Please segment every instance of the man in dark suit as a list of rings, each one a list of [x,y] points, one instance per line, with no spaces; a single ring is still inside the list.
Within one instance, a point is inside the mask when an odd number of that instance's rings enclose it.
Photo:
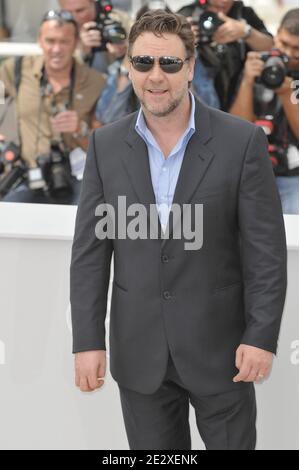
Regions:
[[[195,410],[198,428],[207,449],[255,449],[256,408],[253,382],[267,377],[276,350],[286,290],[286,245],[281,206],[266,148],[266,139],[262,130],[247,122],[208,107],[195,100],[189,90],[194,68],[194,45],[190,26],[183,17],[161,11],[147,12],[133,27],[129,37],[130,77],[141,104],[141,111],[98,130],[91,137],[77,217],[71,268],[71,297],[76,377],[76,385],[83,391],[91,391],[102,386],[106,368],[105,322],[111,258],[114,252],[114,278],[110,317],[110,370],[118,384],[126,430],[131,449],[191,449],[188,417],[190,401]],[[134,237],[128,228],[138,204],[144,208],[142,236]],[[177,229],[189,219],[196,243],[190,248],[188,231]],[[154,208],[158,216],[158,237],[155,232]],[[120,196],[125,199],[127,210],[120,202]],[[117,228],[113,223],[113,211],[117,218]],[[171,211],[174,206],[181,208],[181,212]],[[126,234],[121,233],[125,224],[128,229]]]

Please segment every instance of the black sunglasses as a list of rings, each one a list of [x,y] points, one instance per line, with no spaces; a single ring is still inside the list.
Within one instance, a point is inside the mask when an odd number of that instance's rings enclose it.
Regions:
[[[62,23],[73,23],[76,27],[77,30],[78,26],[73,16],[69,11],[65,10],[49,10],[43,17],[41,23],[52,20],[55,20]]]
[[[153,68],[156,59],[158,59],[159,64],[164,73],[176,73],[180,71],[184,64],[191,58],[182,59],[177,57],[169,56],[164,56],[158,57],[146,55],[138,55],[133,57],[131,56],[129,57],[132,65],[135,70],[141,72],[147,72]]]

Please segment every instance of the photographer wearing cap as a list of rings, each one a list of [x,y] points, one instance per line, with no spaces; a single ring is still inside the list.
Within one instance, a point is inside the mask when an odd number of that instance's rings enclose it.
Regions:
[[[299,214],[299,68],[299,9],[292,9],[283,18],[275,39],[275,49],[267,53],[262,54],[251,52],[248,56],[238,94],[229,112],[257,124],[263,127],[268,137],[270,158],[273,166],[282,201],[283,209],[285,213]]]
[[[131,25],[131,21],[127,14],[122,11],[114,9],[111,1],[101,0],[58,0],[61,8],[68,11],[72,14],[80,29],[80,42],[79,46],[81,56],[85,63],[96,70],[103,73],[107,73],[109,65],[115,60],[115,56],[108,51],[106,46],[108,41],[105,40],[105,24],[111,25],[112,41],[119,42],[123,41],[128,33]]]
[[[42,155],[48,155],[54,152],[69,152],[76,149],[75,157],[77,169],[79,165],[78,155],[82,156],[80,166],[84,165],[85,151],[89,132],[96,124],[94,113],[96,103],[106,81],[103,76],[85,66],[78,63],[73,57],[78,38],[78,30],[77,25],[69,12],[51,10],[44,16],[40,28],[38,40],[43,52],[42,56],[28,56],[21,59],[9,59],[3,63],[0,69],[0,78],[4,84],[7,96],[15,100],[22,159],[28,168],[37,168],[38,164],[38,158]]]
[[[246,53],[251,50],[259,51],[271,49],[273,41],[263,22],[251,7],[244,6],[243,1],[225,0],[198,0],[180,9],[178,13],[188,17],[192,24],[192,28],[196,39],[198,54],[194,80],[194,91],[204,99],[201,95],[201,73],[204,66],[207,70],[210,80],[214,85],[216,94],[219,100],[219,107],[223,110],[228,111],[235,93],[236,87],[246,59]],[[213,105],[212,101],[207,103]]]

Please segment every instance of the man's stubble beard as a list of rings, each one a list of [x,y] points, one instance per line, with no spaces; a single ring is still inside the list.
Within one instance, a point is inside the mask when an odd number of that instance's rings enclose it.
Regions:
[[[141,104],[143,108],[151,114],[156,117],[164,117],[168,115],[174,111],[180,104],[183,100],[185,95],[186,90],[183,90],[180,96],[169,103],[167,107],[162,111],[160,111],[156,112],[151,109],[148,108],[145,101],[139,98]]]

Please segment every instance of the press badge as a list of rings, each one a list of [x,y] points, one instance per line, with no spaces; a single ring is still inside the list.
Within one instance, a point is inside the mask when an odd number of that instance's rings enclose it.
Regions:
[[[78,147],[76,148],[70,152],[69,157],[71,169],[71,174],[78,180],[82,180],[85,166],[86,158],[86,152],[83,151],[82,148]]]
[[[288,166],[289,170],[293,170],[295,168],[299,167],[299,150],[296,146],[292,145],[290,145],[288,149],[287,157],[288,161]]]

